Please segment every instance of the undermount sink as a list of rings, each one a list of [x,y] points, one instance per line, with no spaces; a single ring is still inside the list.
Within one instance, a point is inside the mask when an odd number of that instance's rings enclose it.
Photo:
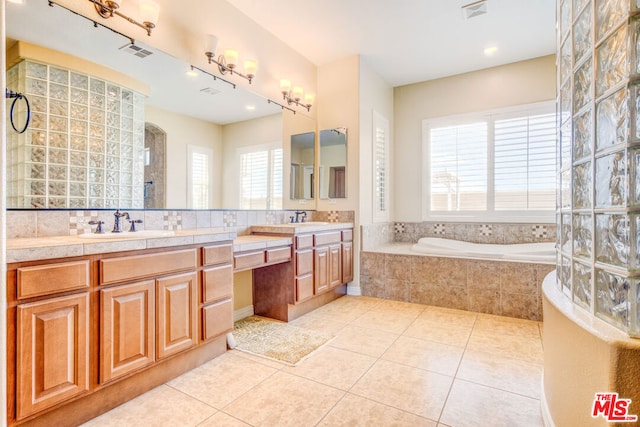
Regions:
[[[312,221],[304,221],[306,222],[295,223],[291,223],[289,224],[297,226],[306,225],[328,225],[329,223],[330,222]]]
[[[175,231],[165,230],[139,230],[141,231],[129,232],[129,231],[118,233],[109,232],[101,233],[87,233],[79,235],[78,237],[88,239],[122,239],[145,238],[166,237],[170,237],[175,235]]]

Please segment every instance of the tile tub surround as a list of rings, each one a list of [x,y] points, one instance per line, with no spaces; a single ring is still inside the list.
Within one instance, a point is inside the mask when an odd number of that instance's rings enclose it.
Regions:
[[[533,320],[542,320],[542,295],[540,286],[544,277],[555,268],[552,264],[494,261],[429,256],[416,254],[410,250],[411,244],[396,243],[380,247],[376,250],[361,252],[360,263],[360,286],[363,295],[368,296],[498,315]]]
[[[393,232],[393,241],[397,242],[414,243],[423,237],[436,237],[476,243],[489,243],[504,244],[550,242],[556,241],[556,225],[552,223],[495,223],[485,222],[481,223],[443,222],[396,222],[391,224]]]

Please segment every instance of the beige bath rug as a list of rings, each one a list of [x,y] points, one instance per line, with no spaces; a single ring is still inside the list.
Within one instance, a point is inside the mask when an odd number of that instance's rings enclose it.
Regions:
[[[251,316],[235,322],[233,333],[237,350],[263,357],[293,366],[297,365],[331,340],[333,336],[325,333],[293,326],[287,323],[257,316]]]

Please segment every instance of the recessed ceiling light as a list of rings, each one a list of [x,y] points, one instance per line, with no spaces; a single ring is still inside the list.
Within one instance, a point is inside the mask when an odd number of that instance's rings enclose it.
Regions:
[[[251,111],[255,110],[256,107],[253,105],[247,105],[246,108],[246,110]]]
[[[188,77],[197,77],[199,75],[197,71],[192,67],[185,73]]]
[[[498,48],[495,46],[489,46],[491,47],[486,47],[484,50],[484,54],[487,56],[491,56],[497,52]]]
[[[17,4],[24,4],[24,0],[7,0],[7,2]]]

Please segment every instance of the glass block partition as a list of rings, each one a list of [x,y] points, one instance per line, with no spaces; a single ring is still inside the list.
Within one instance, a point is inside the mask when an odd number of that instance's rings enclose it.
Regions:
[[[24,59],[7,72],[7,86],[28,96],[32,111],[31,122],[27,131],[21,135],[9,129],[7,136],[7,202],[9,208],[119,208],[142,208],[144,195],[144,96],[129,89],[92,76],[55,66]],[[16,124],[24,123],[26,106],[20,101],[16,107]]]
[[[640,105],[640,0],[558,0],[558,54],[557,63],[559,146],[557,159],[558,167],[557,236],[558,244],[557,275],[558,285],[574,303],[598,317],[633,336],[640,336],[640,132]]]

